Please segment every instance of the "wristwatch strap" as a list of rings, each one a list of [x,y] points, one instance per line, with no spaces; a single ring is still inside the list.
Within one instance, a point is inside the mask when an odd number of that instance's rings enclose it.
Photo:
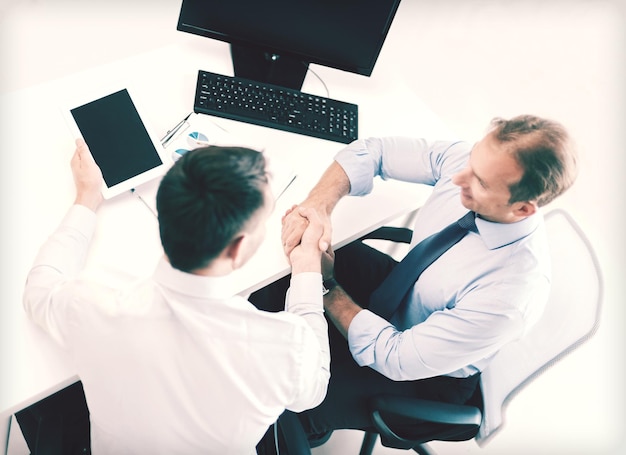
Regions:
[[[329,293],[334,287],[338,286],[338,282],[333,278],[328,278],[330,279],[323,280],[322,293],[323,296]]]

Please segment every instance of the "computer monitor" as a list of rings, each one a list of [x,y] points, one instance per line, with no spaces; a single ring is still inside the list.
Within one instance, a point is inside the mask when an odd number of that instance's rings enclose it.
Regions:
[[[235,76],[266,82],[290,88],[301,89],[309,64],[314,63],[367,76],[371,74],[401,0],[182,0],[177,30],[229,42]]]

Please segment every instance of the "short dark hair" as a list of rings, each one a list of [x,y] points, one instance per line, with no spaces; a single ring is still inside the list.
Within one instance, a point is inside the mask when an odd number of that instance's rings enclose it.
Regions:
[[[519,181],[509,187],[511,195],[509,203],[528,201],[536,201],[538,206],[544,206],[563,193],[574,183],[577,172],[577,163],[576,154],[570,136],[564,127],[557,122],[530,115],[521,115],[508,120],[496,118],[491,121],[489,133],[498,141],[508,147],[508,152],[512,154],[523,170],[523,176]]]
[[[208,146],[189,151],[172,166],[161,181],[156,198],[161,244],[173,268],[188,272],[204,268],[221,253],[250,219],[264,204],[265,190],[268,184],[265,159],[263,153],[243,147]]]

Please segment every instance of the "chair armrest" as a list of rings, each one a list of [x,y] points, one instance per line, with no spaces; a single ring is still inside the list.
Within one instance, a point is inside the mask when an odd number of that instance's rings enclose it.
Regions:
[[[381,441],[384,446],[405,449],[412,448],[419,444],[434,440],[458,441],[471,439],[477,434],[483,415],[478,407],[467,405],[459,405],[420,399],[385,395],[381,395],[374,398],[371,403],[372,417],[375,426],[381,437]],[[392,430],[391,426],[398,426],[400,421],[405,435],[400,435],[398,431]],[[389,423],[384,419],[393,420],[393,423]]]
[[[360,240],[370,239],[383,240],[387,240],[400,243],[410,243],[412,237],[413,231],[408,228],[387,226],[383,226],[361,237]]]

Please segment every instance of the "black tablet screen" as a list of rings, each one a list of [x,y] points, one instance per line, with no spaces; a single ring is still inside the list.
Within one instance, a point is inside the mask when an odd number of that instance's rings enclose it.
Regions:
[[[101,169],[106,185],[110,187],[163,164],[153,144],[127,90],[124,89],[70,110],[96,162]]]

